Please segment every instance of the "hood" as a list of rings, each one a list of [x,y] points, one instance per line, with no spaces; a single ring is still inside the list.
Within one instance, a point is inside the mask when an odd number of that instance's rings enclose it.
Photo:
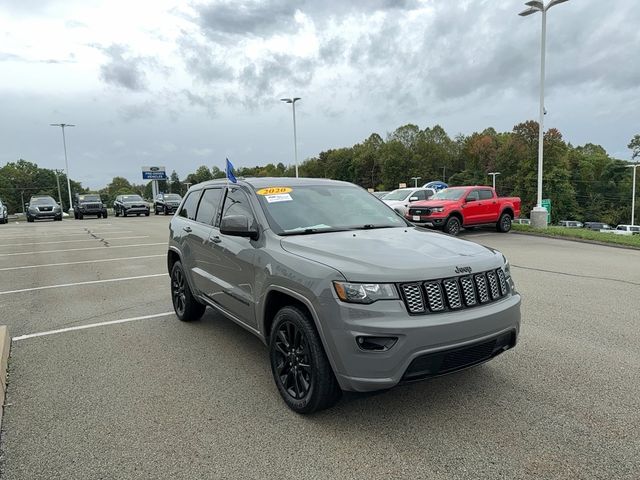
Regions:
[[[437,207],[442,206],[453,203],[457,203],[460,201],[458,200],[437,199],[435,200],[426,200],[418,201],[411,203],[411,207]]]
[[[291,253],[329,266],[341,272],[348,281],[371,282],[400,282],[424,280],[457,276],[456,267],[470,267],[474,273],[500,267],[503,263],[502,254],[481,245],[417,227],[407,227],[312,234],[286,237],[281,240],[282,248]]]
[[[408,200],[383,200],[385,199],[381,200],[388,205],[392,207],[399,206],[404,206],[404,205],[409,203]]]
[[[127,201],[121,202],[125,205],[142,205],[146,206],[147,205],[146,201],[142,200],[138,201]]]

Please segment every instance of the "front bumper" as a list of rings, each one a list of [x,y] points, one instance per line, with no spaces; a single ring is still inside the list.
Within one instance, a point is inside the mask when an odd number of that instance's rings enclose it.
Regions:
[[[416,225],[436,228],[440,228],[444,226],[447,218],[446,216],[433,216],[435,215],[427,216],[412,215],[408,213],[405,216],[406,219]]]
[[[126,214],[133,213],[147,213],[151,210],[150,209],[149,207],[141,207],[137,206],[133,207],[129,207],[123,206],[122,211],[128,213]]]
[[[342,389],[362,392],[390,388],[401,382],[448,373],[481,363],[490,359],[515,345],[520,327],[520,295],[512,293],[502,299],[484,306],[452,312],[409,316],[403,301],[378,301],[371,305],[346,304],[334,298],[322,298],[322,317],[342,319],[324,328],[325,344],[338,381]],[[386,351],[365,351],[358,346],[357,338],[362,336],[397,337],[396,343]],[[457,363],[452,357],[470,355]]]
[[[28,215],[34,219],[38,220],[43,219],[61,218],[62,216],[62,212],[49,211],[46,211],[42,212],[29,212]]]
[[[167,204],[166,205],[162,205],[158,206],[158,209],[162,211],[167,211],[170,213],[175,213],[177,210],[179,206],[179,204],[175,205],[171,205]]]

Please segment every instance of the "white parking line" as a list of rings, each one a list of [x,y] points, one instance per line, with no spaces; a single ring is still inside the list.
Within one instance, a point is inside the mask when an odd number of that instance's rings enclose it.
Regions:
[[[25,255],[66,252],[81,251],[95,250],[102,249],[109,249],[135,247],[152,246],[163,245],[167,245],[167,242],[160,242],[156,243],[137,244],[129,245],[114,245],[108,246],[91,247],[72,249],[63,249],[57,250],[37,251],[26,252],[4,253],[0,253],[0,257],[10,256]]]
[[[90,239],[72,240],[55,241],[45,242],[32,242],[26,243],[12,244],[0,245],[0,247],[12,247],[28,245],[43,245],[65,243],[93,242],[100,240],[97,238],[88,238]],[[129,239],[134,239],[149,238],[148,234],[141,236],[133,236],[123,237],[109,238],[105,238],[106,241]]]
[[[12,267],[0,268],[0,271],[6,271],[26,269],[45,267],[62,266],[81,264],[96,263],[108,262],[112,261],[131,260],[144,259],[149,258],[162,257],[166,256],[163,254],[158,254],[154,255],[150,255],[127,257],[122,257],[110,259],[103,259],[82,261],[70,262],[56,263],[37,265],[32,265]]]
[[[51,335],[68,332],[105,326],[142,320],[152,319],[169,316],[170,315],[176,315],[173,311],[162,313],[117,320],[78,326],[29,334],[19,336],[12,338],[12,341],[19,341],[32,338]]]
[[[67,233],[55,234],[53,235],[64,237],[81,236],[85,236],[89,234],[101,235],[112,234],[122,234],[131,233],[134,231],[128,230],[115,230],[113,231],[102,231],[98,232],[88,231],[84,231],[76,233]],[[9,236],[4,236],[0,235],[0,240],[19,239],[30,239],[38,236],[36,235],[31,235]],[[51,232],[42,232],[47,234],[47,238]]]
[[[27,288],[7,291],[0,291],[0,295],[4,295],[50,289],[70,287],[76,286],[96,284],[117,282],[164,276],[168,276],[168,273],[161,273],[159,274],[154,274],[130,277],[108,279],[62,284],[44,286]]]

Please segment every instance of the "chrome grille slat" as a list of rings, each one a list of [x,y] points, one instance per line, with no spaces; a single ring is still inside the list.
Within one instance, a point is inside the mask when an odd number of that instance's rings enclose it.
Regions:
[[[455,309],[462,308],[462,302],[457,281],[456,279],[447,279],[443,281],[443,285],[446,295],[449,306],[451,309]]]
[[[506,277],[503,270],[498,268],[497,273],[498,277],[500,286],[500,289],[503,296],[507,294],[508,293],[508,289],[506,279]]]
[[[426,292],[427,302],[430,310],[433,312],[443,311],[445,307],[444,301],[441,288],[439,282],[428,282],[424,284],[424,286]]]
[[[490,271],[486,273],[489,283],[491,298],[494,300],[500,297],[500,291],[499,289],[497,277],[495,272],[494,271]]]
[[[472,277],[461,277],[460,282],[462,287],[465,304],[469,307],[474,306],[478,303]]]
[[[404,296],[407,307],[410,313],[422,313],[425,311],[425,307],[422,292],[419,284],[405,284],[401,286]]]
[[[476,274],[474,277],[479,299],[481,303],[486,303],[489,301],[489,297],[487,285],[487,281],[484,273]]]

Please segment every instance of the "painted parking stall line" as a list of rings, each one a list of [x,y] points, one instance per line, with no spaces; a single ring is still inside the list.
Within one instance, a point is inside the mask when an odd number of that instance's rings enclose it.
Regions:
[[[105,326],[120,324],[143,320],[156,319],[176,314],[172,311],[156,314],[148,315],[110,321],[102,322],[59,329],[23,335],[12,338],[13,342],[34,338],[70,332],[75,331],[95,328]]]
[[[74,233],[69,233],[51,234],[57,237],[65,237],[86,236],[91,234],[98,235],[120,234],[124,234],[133,233],[133,230],[115,230],[113,231],[95,231],[97,232],[89,231],[85,231]],[[37,238],[41,235],[30,235],[8,236],[4,236],[0,235],[0,240],[25,239],[30,239]],[[52,236],[47,232],[42,233],[47,233],[47,237]]]
[[[108,241],[130,239],[136,239],[149,238],[149,235],[144,235],[140,236],[133,236],[121,237],[109,238],[105,237],[84,239],[72,240],[53,241],[43,242],[35,242],[21,243],[0,245],[0,248],[5,247],[17,247],[29,245],[43,245],[67,243],[94,242],[101,239],[108,240]],[[93,234],[97,236],[99,234]]]
[[[138,276],[97,280],[63,284],[51,285],[13,290],[5,291],[0,291],[0,296],[5,295],[52,289],[63,288],[87,285],[118,282],[141,279],[168,276],[168,273],[161,273],[157,274],[154,274]]]
[[[45,264],[33,265],[20,266],[0,268],[0,271],[8,271],[28,269],[48,267],[53,267],[73,265],[86,264],[100,263],[116,261],[123,261],[143,259],[165,257],[165,254],[156,254],[154,255],[146,255],[127,257],[122,257],[106,259],[101,259],[81,261],[67,262]]]
[[[71,252],[78,251],[101,250],[106,249],[125,248],[129,248],[149,246],[167,245],[167,242],[159,242],[155,243],[136,244],[130,245],[116,245],[93,247],[80,248],[68,249],[50,250],[40,251],[20,252],[10,253],[0,253],[0,257],[13,256],[23,255],[46,254],[50,253]]]

